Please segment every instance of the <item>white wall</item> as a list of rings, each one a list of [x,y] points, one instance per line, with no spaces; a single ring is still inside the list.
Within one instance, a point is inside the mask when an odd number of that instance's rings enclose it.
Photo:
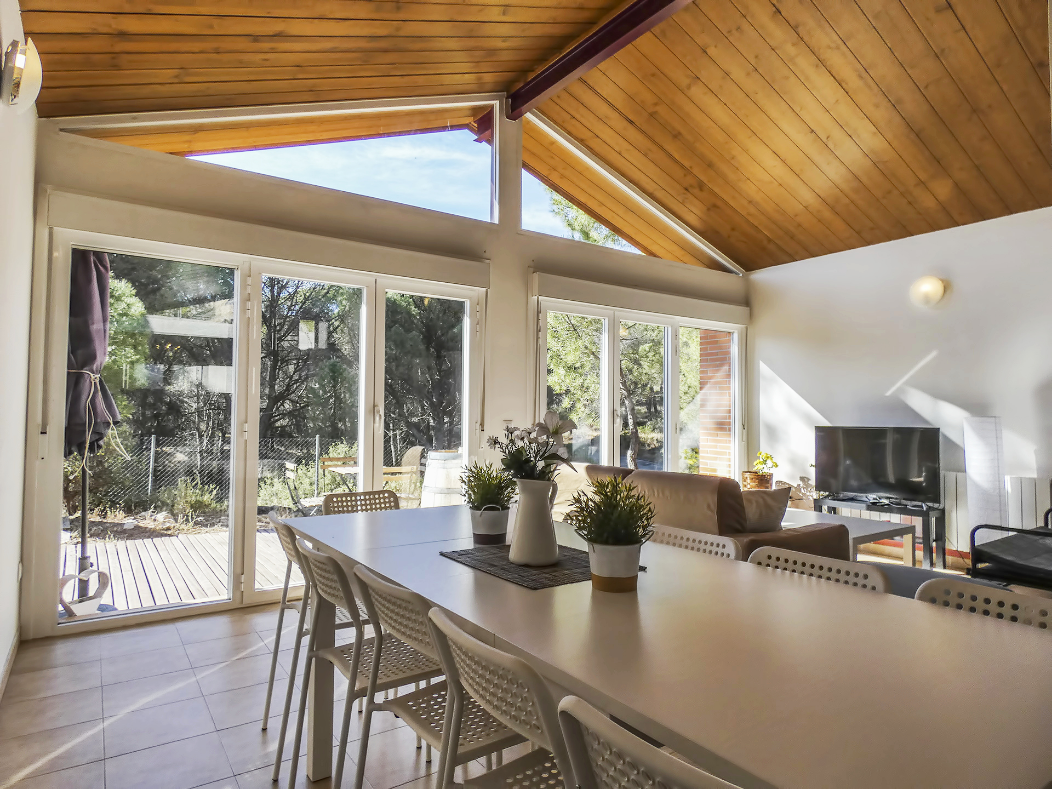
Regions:
[[[0,104],[0,260],[0,280],[4,284],[0,313],[0,434],[0,662],[7,656],[18,631],[18,567],[21,557],[24,455],[21,449],[25,444],[26,430],[25,420],[29,345],[29,318],[32,258],[34,190],[33,176],[36,117],[32,109],[18,116],[13,108]],[[23,35],[18,6],[15,0],[0,0],[0,50]]]
[[[944,430],[943,462],[946,471],[963,471],[962,418],[968,415],[999,415],[1004,423],[1007,475],[1048,478],[1052,473],[1052,209],[1041,210],[763,270],[750,276],[750,341],[752,453],[761,448],[774,454],[782,464],[778,476],[795,481],[813,460],[815,424],[937,426]],[[948,296],[934,309],[916,308],[908,299],[909,285],[928,273],[949,281]]]

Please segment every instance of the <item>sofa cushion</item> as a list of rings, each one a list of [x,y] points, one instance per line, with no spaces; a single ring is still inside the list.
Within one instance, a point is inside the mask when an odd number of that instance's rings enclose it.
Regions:
[[[851,557],[849,531],[845,525],[820,523],[806,526],[789,528],[774,532],[753,534],[735,534],[730,536],[742,549],[742,556],[746,561],[755,550],[764,547],[776,547],[829,558],[850,561]]]
[[[587,467],[583,464],[578,464],[572,469],[566,465],[560,465],[556,471],[555,480],[557,486],[557,493],[552,512],[553,518],[558,521],[564,521],[569,510],[573,496],[578,492],[590,490],[590,481],[585,471]]]
[[[613,466],[609,466],[597,464],[588,464],[583,466],[585,473],[590,481],[614,477],[623,479],[633,473],[634,469]]]
[[[789,502],[792,489],[787,487],[770,490],[743,490],[742,494],[746,516],[746,533],[762,533],[779,531]]]
[[[634,471],[627,480],[649,499],[655,508],[655,524],[710,534],[735,534],[745,531],[745,511],[740,488],[734,480],[719,477],[656,471]]]

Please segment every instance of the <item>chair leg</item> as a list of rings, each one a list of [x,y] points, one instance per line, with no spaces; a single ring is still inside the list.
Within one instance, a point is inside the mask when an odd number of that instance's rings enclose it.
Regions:
[[[503,751],[497,751],[495,757],[495,766],[499,767],[503,766]]]
[[[372,713],[373,713],[374,699],[370,694],[366,699],[364,714],[360,736],[359,754],[356,766],[355,789],[362,789],[364,782],[364,773],[369,741]]]
[[[300,704],[298,713],[293,752],[290,770],[288,787],[295,787],[303,727],[306,710],[311,666],[318,659],[309,653],[305,665],[305,669],[301,692]],[[276,761],[272,778],[273,782],[278,780],[280,769],[280,761]]]
[[[269,675],[261,730],[267,730],[273,689],[273,685],[275,677],[283,623],[286,608],[292,568],[292,562],[288,560],[284,586],[282,593],[277,624],[272,652],[272,660]]]
[[[292,661],[289,671],[285,702],[283,709],[279,737],[276,750],[274,780],[276,780],[282,759],[285,739],[288,727],[288,723],[294,691],[294,679],[296,675],[300,655],[302,647],[302,637],[307,609],[306,598],[301,608],[296,630]],[[305,588],[305,595],[309,592]]]
[[[493,754],[487,754],[485,758],[485,767],[487,771],[493,770]]]
[[[444,789],[448,789],[453,786],[455,766],[455,755],[458,749],[463,710],[461,698],[455,695],[452,714],[449,720],[447,747],[448,755],[444,766],[445,770],[442,778],[441,785]]]
[[[332,784],[332,789],[340,789],[342,783],[342,779],[345,763],[347,744],[349,733],[349,724],[354,701],[353,696],[349,694],[345,702],[340,735],[336,766]]]
[[[422,741],[421,737],[417,734],[416,741],[416,748],[419,750],[422,746]],[[420,690],[420,683],[418,680],[415,684],[415,690],[418,691]]]
[[[449,691],[447,694],[442,731],[442,738],[440,750],[440,758],[438,770],[438,789],[445,789],[445,780],[446,764],[453,757],[450,753],[450,742],[449,738],[455,705],[453,692]]]

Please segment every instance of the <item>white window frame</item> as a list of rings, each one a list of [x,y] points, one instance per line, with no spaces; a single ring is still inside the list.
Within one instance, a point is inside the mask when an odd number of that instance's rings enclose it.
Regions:
[[[673,316],[666,314],[608,307],[542,296],[538,298],[538,334],[536,376],[536,418],[541,419],[547,407],[547,320],[549,311],[600,318],[606,320],[603,346],[601,427],[602,433],[601,463],[605,465],[620,465],[620,452],[616,439],[620,432],[620,398],[616,396],[619,385],[617,373],[620,362],[620,343],[613,340],[618,336],[617,327],[623,321],[665,326],[665,360],[664,367],[665,417],[664,471],[679,471],[679,356],[680,328],[685,327],[716,330],[732,334],[732,420],[733,428],[731,473],[736,479],[740,474],[745,453],[745,389],[743,355],[746,329],[744,325]]]

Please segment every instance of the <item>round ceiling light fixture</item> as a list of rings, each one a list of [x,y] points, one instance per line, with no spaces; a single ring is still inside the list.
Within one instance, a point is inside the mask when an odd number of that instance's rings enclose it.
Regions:
[[[928,275],[917,279],[911,286],[909,290],[910,300],[919,307],[932,308],[944,298],[946,291],[946,283],[940,278]]]
[[[25,42],[13,40],[5,51],[2,68],[2,82],[0,82],[0,99],[3,103],[16,107],[16,112],[21,113],[33,105],[40,91],[42,83],[42,65],[36,48],[31,38],[27,38]]]

